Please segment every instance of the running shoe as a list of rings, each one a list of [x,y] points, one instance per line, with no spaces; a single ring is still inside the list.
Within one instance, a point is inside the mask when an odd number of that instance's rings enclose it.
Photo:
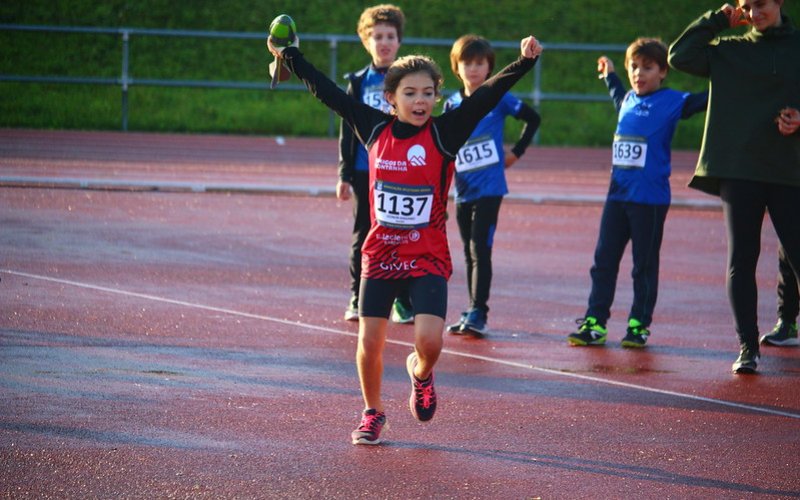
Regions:
[[[451,334],[458,335],[463,335],[462,328],[463,324],[467,316],[468,312],[461,312],[460,318],[458,322],[450,325],[447,328],[447,332]]]
[[[352,296],[344,315],[344,321],[359,321],[358,306],[358,296]]]
[[[466,317],[463,322],[461,330],[462,333],[478,337],[482,337],[488,333],[487,322],[487,313],[481,309],[473,308],[468,312]]]
[[[597,322],[597,318],[590,316],[586,317],[577,319],[576,322],[580,325],[577,331],[569,334],[567,337],[568,342],[574,346],[605,345],[607,334],[607,330],[605,326]]]
[[[403,324],[410,324],[414,323],[414,317],[412,308],[401,301],[396,299],[394,302],[392,312],[392,321],[396,323]]]
[[[762,336],[760,340],[761,344],[777,346],[796,346],[800,345],[798,341],[798,324],[785,322],[781,319],[777,323],[771,332]]]
[[[417,363],[417,356],[414,351],[407,357],[407,370],[412,383],[412,387],[409,404],[412,415],[420,421],[428,421],[432,419],[436,410],[437,404],[437,398],[434,386],[434,376],[432,372],[426,381],[420,381],[414,374],[414,369]]]
[[[733,372],[737,374],[752,374],[756,373],[757,363],[760,356],[758,348],[752,349],[747,347],[743,347],[740,352],[739,356],[732,366]]]
[[[648,338],[651,332],[647,328],[642,326],[642,323],[632,317],[629,321],[626,334],[621,342],[621,346],[625,348],[641,348],[645,347]]]
[[[352,443],[355,445],[361,444],[368,445],[374,445],[379,444],[382,440],[380,435],[383,427],[386,423],[385,413],[370,408],[363,411],[361,421],[359,425],[351,434]]]

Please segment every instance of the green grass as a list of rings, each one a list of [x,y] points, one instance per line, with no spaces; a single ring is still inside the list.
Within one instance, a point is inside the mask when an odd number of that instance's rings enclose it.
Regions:
[[[266,83],[269,60],[262,40],[220,40],[197,38],[133,36],[130,42],[130,75],[135,81],[129,91],[129,130],[280,135],[325,136],[329,128],[329,111],[304,92],[160,87],[136,85],[135,79],[219,80]],[[531,32],[547,44],[571,42],[626,45],[637,36],[658,36],[669,43],[686,25],[705,10],[719,8],[719,1],[673,0],[666,9],[662,2],[629,3],[586,0],[543,2],[494,1],[490,16],[485,13],[485,2],[474,0],[424,2],[398,2],[407,15],[406,37],[451,39],[474,31],[492,40],[514,41]],[[378,2],[311,0],[262,1],[154,0],[93,2],[88,0],[8,0],[0,3],[0,22],[12,24],[183,29],[262,33],[274,15],[286,12],[295,18],[301,33],[353,34],[358,15],[365,6]],[[119,130],[121,125],[121,87],[80,84],[28,84],[0,82],[0,127],[17,127]],[[0,74],[119,78],[123,45],[118,35],[59,34],[0,31]],[[543,119],[539,139],[543,145],[608,145],[616,118],[609,99],[599,103],[544,101],[538,108]],[[542,59],[542,92],[607,94],[604,86],[596,77],[596,60],[600,52],[565,52],[546,51]],[[449,47],[427,47],[405,44],[399,54],[426,53],[438,60],[446,77],[445,88],[453,91],[459,85],[449,68]],[[338,62],[339,84],[343,73],[365,66],[368,58],[360,44],[340,44]],[[697,148],[702,130],[702,115],[681,123],[673,143],[676,148]],[[314,64],[327,72],[329,53],[326,43],[302,42],[303,51]],[[707,82],[671,71],[665,85],[682,90],[703,91]],[[534,85],[532,75],[516,85],[515,92],[528,94]],[[515,50],[498,50],[498,68],[515,57]],[[800,21],[800,2],[786,2],[787,14]],[[512,141],[519,133],[520,123],[509,119],[506,136]],[[618,68],[622,67],[622,53],[610,53]]]

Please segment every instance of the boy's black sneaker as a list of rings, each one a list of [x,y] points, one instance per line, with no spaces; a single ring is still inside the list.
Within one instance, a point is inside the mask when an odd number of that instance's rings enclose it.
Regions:
[[[487,313],[481,309],[473,308],[468,312],[461,328],[461,333],[478,337],[482,337],[488,333],[487,322]]]
[[[785,322],[781,319],[777,323],[771,332],[762,336],[760,340],[761,344],[777,346],[796,346],[800,345],[798,338],[798,324]]]
[[[649,330],[641,324],[642,323],[632,317],[629,321],[626,334],[621,342],[621,346],[625,348],[641,348],[645,347],[648,338],[650,334]]]
[[[460,318],[458,322],[447,326],[447,332],[451,334],[457,335],[461,335],[463,334],[462,330],[463,324],[467,316],[468,312],[461,312]]]
[[[575,321],[580,324],[577,331],[569,334],[567,338],[568,342],[574,346],[604,345],[606,341],[607,331],[605,326],[597,322],[596,317],[588,316]]]
[[[737,374],[752,374],[756,373],[757,363],[760,356],[759,350],[757,348],[753,349],[747,347],[743,347],[740,352],[739,356],[732,366],[733,372]]]
[[[353,295],[350,300],[349,304],[345,312],[344,317],[345,321],[359,321],[358,306],[358,296]]]

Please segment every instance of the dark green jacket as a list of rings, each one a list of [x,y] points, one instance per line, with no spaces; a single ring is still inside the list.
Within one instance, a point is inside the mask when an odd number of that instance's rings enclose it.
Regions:
[[[709,79],[709,101],[701,152],[695,173],[689,186],[711,194],[719,195],[719,179],[737,179],[796,186],[800,186],[800,130],[788,137],[780,134],[775,120],[782,108],[789,106],[800,109],[800,33],[785,15],[781,26],[760,32],[753,29],[741,36],[718,37],[719,33],[729,28],[728,20],[722,11],[709,12],[690,24],[669,49],[669,63],[675,69]]]

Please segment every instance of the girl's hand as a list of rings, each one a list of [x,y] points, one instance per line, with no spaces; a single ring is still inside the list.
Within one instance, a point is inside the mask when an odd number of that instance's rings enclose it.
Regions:
[[[276,58],[280,58],[282,53],[287,47],[277,47],[273,44],[270,35],[267,38],[267,47],[270,53]],[[296,35],[294,40],[290,46],[297,47],[299,48],[299,36]]]
[[[779,115],[775,120],[778,125],[778,129],[780,133],[786,136],[793,134],[800,128],[800,110],[795,108],[787,107],[782,109]]]
[[[607,56],[602,56],[598,59],[597,64],[598,78],[605,78],[611,73],[615,72],[614,64]]]
[[[522,56],[526,58],[536,58],[542,53],[543,49],[541,45],[538,41],[534,36],[529,36],[529,37],[522,39],[520,44]]]
[[[743,10],[739,7],[734,7],[731,5],[726,3],[719,9],[724,13],[728,19],[729,25],[732,29],[733,28],[750,24]]]

